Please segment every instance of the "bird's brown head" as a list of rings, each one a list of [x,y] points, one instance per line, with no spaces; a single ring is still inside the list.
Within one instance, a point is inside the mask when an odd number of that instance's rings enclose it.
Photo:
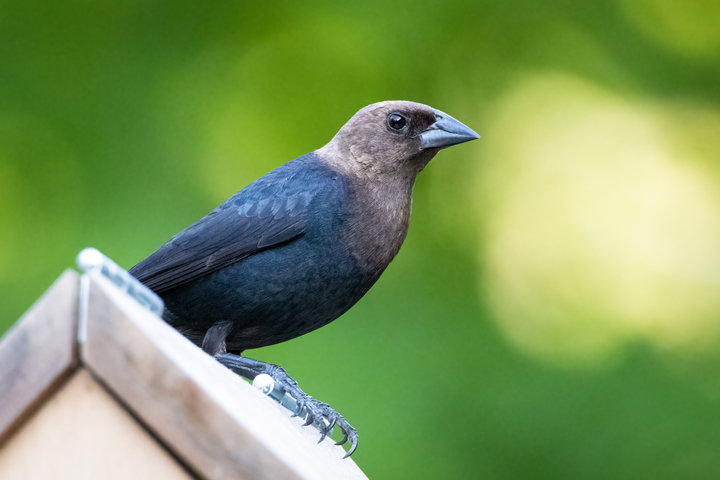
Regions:
[[[474,131],[445,113],[423,104],[407,101],[385,101],[366,106],[357,112],[338,132],[330,143],[317,152],[326,161],[344,170],[361,174],[394,174],[402,171],[413,176],[423,169],[440,149],[479,138]]]

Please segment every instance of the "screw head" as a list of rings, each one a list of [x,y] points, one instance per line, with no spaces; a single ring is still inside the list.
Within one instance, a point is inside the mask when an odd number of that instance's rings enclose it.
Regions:
[[[256,376],[253,380],[252,385],[266,395],[269,395],[273,390],[275,386],[275,380],[269,375],[264,373]]]

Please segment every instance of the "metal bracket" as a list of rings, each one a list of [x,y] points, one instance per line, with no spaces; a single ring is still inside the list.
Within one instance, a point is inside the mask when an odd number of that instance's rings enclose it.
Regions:
[[[94,248],[85,248],[77,255],[77,265],[86,274],[81,277],[79,316],[79,324],[78,341],[83,342],[87,318],[87,306],[89,291],[89,279],[87,274],[93,271],[101,274],[147,309],[159,316],[163,316],[164,304],[159,296],[98,250]]]

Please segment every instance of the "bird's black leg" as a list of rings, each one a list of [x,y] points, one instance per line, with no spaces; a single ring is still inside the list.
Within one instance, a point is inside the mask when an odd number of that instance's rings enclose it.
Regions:
[[[275,386],[291,396],[295,399],[297,406],[294,414],[307,417],[305,425],[313,425],[321,432],[321,442],[336,424],[340,428],[344,436],[337,444],[341,445],[349,441],[351,446],[344,457],[351,455],[357,449],[358,437],[356,430],[345,420],[343,416],[326,404],[315,399],[301,390],[296,381],[289,376],[282,367],[233,354],[223,352],[214,354],[218,362],[240,375],[251,380],[261,374],[266,374],[273,378]]]

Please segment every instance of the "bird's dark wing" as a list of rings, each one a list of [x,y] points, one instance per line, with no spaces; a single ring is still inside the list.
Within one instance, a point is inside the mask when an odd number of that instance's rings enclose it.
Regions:
[[[154,253],[131,269],[130,273],[154,291],[159,293],[189,282],[199,277],[214,272],[263,250],[291,241],[304,233],[308,218],[308,206],[317,193],[319,185],[309,188],[305,182],[293,182],[295,175],[282,176],[277,174],[266,176],[242,190],[209,214],[174,237]]]

